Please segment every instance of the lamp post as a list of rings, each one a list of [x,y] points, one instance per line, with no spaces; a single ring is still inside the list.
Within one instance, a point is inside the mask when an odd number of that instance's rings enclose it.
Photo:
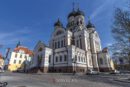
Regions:
[[[25,58],[24,67],[24,72],[28,71],[27,70],[27,58]]]

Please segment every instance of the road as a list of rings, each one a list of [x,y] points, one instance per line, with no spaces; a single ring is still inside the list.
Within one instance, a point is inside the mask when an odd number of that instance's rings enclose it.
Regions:
[[[125,78],[129,76],[130,76],[130,75],[103,75],[105,74],[101,75],[81,75],[79,74],[74,76],[71,74],[62,74],[56,73],[40,74],[30,74],[18,73],[4,72],[6,73],[1,73],[0,76],[0,82],[6,82],[9,84],[5,87],[130,87],[130,83],[128,83],[116,81],[113,79],[120,78]]]

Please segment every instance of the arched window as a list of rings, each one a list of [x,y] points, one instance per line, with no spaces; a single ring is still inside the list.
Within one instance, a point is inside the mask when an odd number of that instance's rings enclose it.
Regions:
[[[80,24],[82,24],[82,21],[80,19]]]
[[[38,67],[42,66],[41,65],[42,59],[42,54],[41,57],[38,55],[37,60]]]
[[[56,35],[59,35],[63,33],[62,31],[57,31]]]
[[[15,58],[17,58],[17,54],[15,54]]]
[[[51,55],[49,55],[49,63],[51,63]]]
[[[60,56],[60,62],[62,62],[62,56]]]
[[[104,59],[100,58],[100,64],[103,64],[103,60]]]
[[[60,48],[60,41],[58,41],[58,48]]]
[[[22,58],[22,55],[20,55],[20,58]]]
[[[63,39],[61,42],[61,47],[63,47]]]
[[[80,63],[80,56],[78,58]]]
[[[67,61],[67,57],[68,56],[64,55],[64,61]]]
[[[75,55],[75,61],[77,61],[77,55]]]
[[[43,50],[41,47],[40,47],[38,51],[39,51],[39,52]]]
[[[89,58],[89,63],[91,67],[92,65],[92,60],[93,59]]]
[[[57,47],[57,42],[55,42],[55,50]]]
[[[56,62],[58,62],[58,57],[56,57]]]

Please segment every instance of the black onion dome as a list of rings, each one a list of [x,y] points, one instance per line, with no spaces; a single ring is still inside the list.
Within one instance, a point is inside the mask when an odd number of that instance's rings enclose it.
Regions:
[[[75,12],[75,16],[79,16],[80,15],[85,16],[84,12],[78,9],[76,13]]]
[[[59,26],[63,27],[63,25],[60,21],[59,18],[56,23],[55,22],[54,26]]]
[[[89,20],[88,23],[86,27],[89,28],[95,28],[95,27]]]
[[[68,18],[72,16],[75,16],[76,11],[75,13],[74,9],[70,14],[69,12]]]
[[[84,12],[78,9],[77,11],[73,10],[68,16],[68,18],[72,16],[75,16],[73,17],[78,16],[80,15],[85,16]]]

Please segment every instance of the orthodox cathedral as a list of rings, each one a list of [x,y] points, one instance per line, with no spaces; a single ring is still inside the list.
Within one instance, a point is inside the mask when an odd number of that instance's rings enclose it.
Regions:
[[[64,26],[63,25],[59,19],[54,23],[54,31],[51,36],[51,38],[49,41],[49,46],[45,45],[42,41],[39,41],[36,45],[33,52],[34,53],[34,57],[32,59],[31,72],[36,72],[40,70],[40,71],[44,73],[51,72],[61,72],[65,73],[80,72],[85,73],[90,69],[102,72],[104,72],[112,70],[111,59],[107,48],[102,49],[101,47],[101,43],[100,38],[96,30],[94,25],[92,24],[90,20],[88,20],[87,25],[85,21],[85,16],[84,12],[79,9],[73,9],[72,12],[69,13],[67,18],[68,22],[66,25],[66,27]]]

